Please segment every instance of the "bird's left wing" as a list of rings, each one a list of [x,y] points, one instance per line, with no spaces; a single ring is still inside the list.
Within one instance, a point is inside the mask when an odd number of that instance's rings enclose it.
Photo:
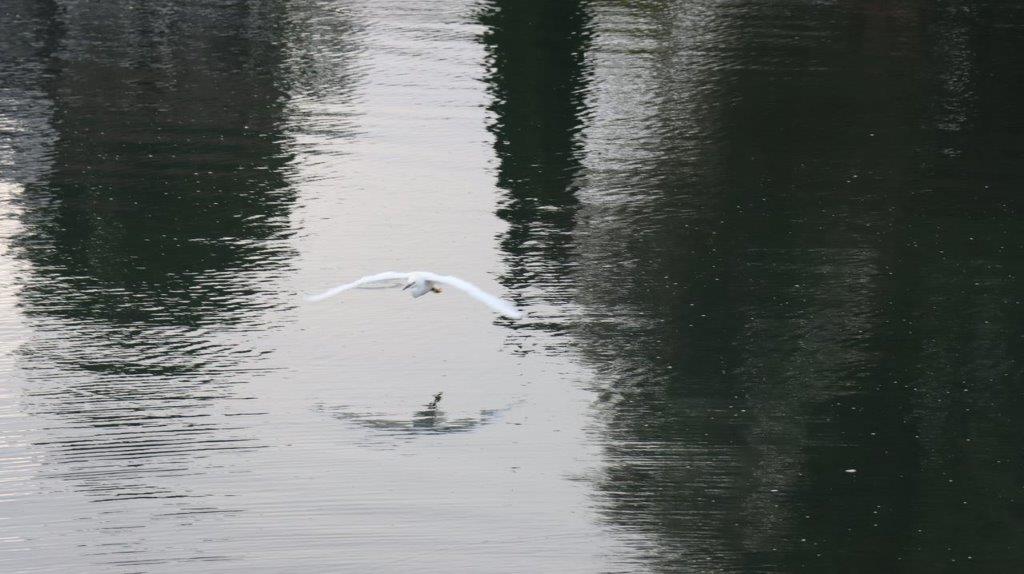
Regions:
[[[367,287],[386,282],[391,282],[397,280],[405,280],[409,278],[409,273],[403,272],[385,272],[377,274],[365,276],[355,281],[338,286],[316,295],[308,296],[307,300],[313,302],[322,300],[333,296],[350,289],[362,287]]]
[[[484,303],[501,315],[514,319],[519,319],[525,316],[523,312],[510,303],[493,295],[485,292],[473,284],[459,278],[452,276],[443,276],[428,272],[418,272],[424,279],[459,289],[465,292],[472,297]]]

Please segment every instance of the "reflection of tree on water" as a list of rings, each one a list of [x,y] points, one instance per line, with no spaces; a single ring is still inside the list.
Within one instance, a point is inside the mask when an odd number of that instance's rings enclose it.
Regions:
[[[49,148],[55,133],[49,121],[52,110],[45,96],[43,81],[47,72],[46,54],[53,52],[61,33],[61,24],[52,16],[57,8],[53,3],[34,0],[11,0],[3,5],[4,14],[0,21],[0,102],[4,102],[0,108],[0,181],[15,182],[22,184],[38,181],[49,167]],[[29,37],[22,32],[30,28],[34,33]]]
[[[660,4],[602,13],[616,23],[600,34],[601,57],[618,63],[612,46],[643,46],[628,55],[635,66],[597,66],[596,121],[588,129],[587,190],[575,190],[573,178],[561,180],[562,192],[578,199],[560,236],[571,249],[551,251],[542,240],[504,243],[514,270],[544,270],[544,280],[585,309],[579,324],[561,325],[597,370],[609,469],[600,485],[608,519],[647,536],[650,565],[668,570],[874,569],[901,560],[927,569],[981,547],[990,565],[1013,563],[1021,542],[1011,519],[1020,504],[1009,504],[1024,461],[1005,445],[1020,443],[1021,402],[1010,383],[1021,374],[1020,256],[1019,199],[1006,196],[1008,182],[1020,179],[1020,169],[982,156],[1020,148],[1003,127],[972,124],[988,116],[1019,118],[1005,87],[954,82],[983,76],[956,66],[979,66],[1005,74],[1022,50],[1008,32],[994,36],[999,48],[982,48],[982,31],[1000,16],[988,2],[980,17],[910,8],[882,16],[858,1],[841,11],[759,5],[671,10]],[[535,110],[566,108],[564,92],[538,91],[540,103],[510,97],[500,57],[492,73],[499,171],[534,165],[559,172],[536,158],[543,145],[509,146],[506,135],[536,128],[530,119]],[[600,110],[615,87],[645,94],[611,121]],[[515,230],[544,229],[545,217],[526,210],[502,212]],[[512,196],[523,205],[542,204],[553,190],[522,184]],[[927,80],[937,73],[946,77],[942,105],[933,107]],[[518,40],[490,34],[492,55],[515,49]],[[983,198],[967,190],[987,179],[996,185]],[[568,172],[579,171],[578,153],[563,162]],[[937,71],[922,66],[926,60],[953,67]],[[921,31],[928,17],[944,24]],[[944,511],[956,514],[956,522],[937,519]],[[782,21],[793,34],[773,34]],[[577,141],[568,128],[559,141]],[[987,115],[970,117],[974,103]]]
[[[30,381],[28,409],[55,422],[46,451],[77,486],[108,499],[113,489],[105,472],[84,472],[96,464],[119,468],[122,501],[136,491],[155,498],[162,488],[134,480],[143,475],[174,476],[202,451],[253,447],[246,437],[226,430],[212,407],[233,410],[224,400],[237,397],[237,384],[258,368],[259,351],[229,335],[250,326],[269,327],[264,313],[279,304],[269,282],[287,271],[289,220],[294,195],[286,180],[290,158],[282,131],[286,96],[282,82],[284,17],[279,2],[216,2],[190,7],[172,2],[113,2],[61,3],[31,24],[52,35],[38,57],[46,71],[41,87],[52,107],[52,169],[39,181],[26,186],[19,205],[22,233],[15,238],[14,251],[30,271],[18,296],[35,336],[21,349],[21,368]]]
[[[31,310],[48,310],[64,316],[118,321],[199,325],[207,315],[232,316],[232,304],[255,290],[242,285],[240,274],[253,267],[279,264],[287,254],[276,239],[287,233],[287,209],[293,199],[282,175],[289,159],[279,133],[284,96],[273,75],[280,66],[280,53],[271,48],[267,19],[244,20],[240,6],[199,10],[129,10],[129,22],[109,17],[125,8],[113,2],[75,6],[61,13],[70,21],[64,43],[76,46],[73,60],[56,52],[48,85],[59,135],[53,151],[55,167],[43,184],[26,189],[24,209],[25,236],[19,239],[20,253],[46,281],[37,282],[23,294]],[[196,282],[197,275],[223,272],[220,281]],[[50,307],[48,301],[66,297],[63,305]]]
[[[549,274],[560,270],[551,262],[563,264],[568,260],[577,201],[575,194],[581,144],[579,135],[585,116],[585,97],[588,73],[585,57],[591,34],[590,17],[585,2],[502,1],[492,0],[482,8],[479,19],[487,28],[482,39],[487,50],[490,68],[487,83],[494,102],[489,106],[495,117],[489,129],[495,135],[495,152],[499,159],[498,186],[507,193],[498,215],[509,222],[509,229],[500,242],[509,255],[507,283],[511,286],[542,287],[554,279]]]

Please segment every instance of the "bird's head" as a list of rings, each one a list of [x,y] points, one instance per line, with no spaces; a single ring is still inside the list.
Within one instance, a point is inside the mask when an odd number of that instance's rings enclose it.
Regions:
[[[442,293],[442,288],[436,286],[432,286],[431,289],[434,293]]]

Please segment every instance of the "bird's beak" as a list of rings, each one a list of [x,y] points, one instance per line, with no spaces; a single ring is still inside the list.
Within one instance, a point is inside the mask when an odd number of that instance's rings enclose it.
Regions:
[[[402,286],[402,290],[405,290],[409,288],[414,284],[410,282],[411,283],[407,283],[403,288]]]

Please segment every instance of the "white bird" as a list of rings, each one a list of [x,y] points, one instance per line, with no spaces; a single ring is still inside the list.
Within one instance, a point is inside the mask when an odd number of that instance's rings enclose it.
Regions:
[[[335,287],[317,295],[306,297],[310,301],[319,301],[353,288],[377,288],[402,286],[403,290],[410,289],[413,297],[417,298],[430,292],[442,293],[441,285],[457,288],[487,305],[493,310],[501,315],[514,319],[521,319],[525,314],[508,302],[485,292],[469,282],[453,276],[446,276],[421,271],[419,272],[385,272],[360,278],[355,281]]]

